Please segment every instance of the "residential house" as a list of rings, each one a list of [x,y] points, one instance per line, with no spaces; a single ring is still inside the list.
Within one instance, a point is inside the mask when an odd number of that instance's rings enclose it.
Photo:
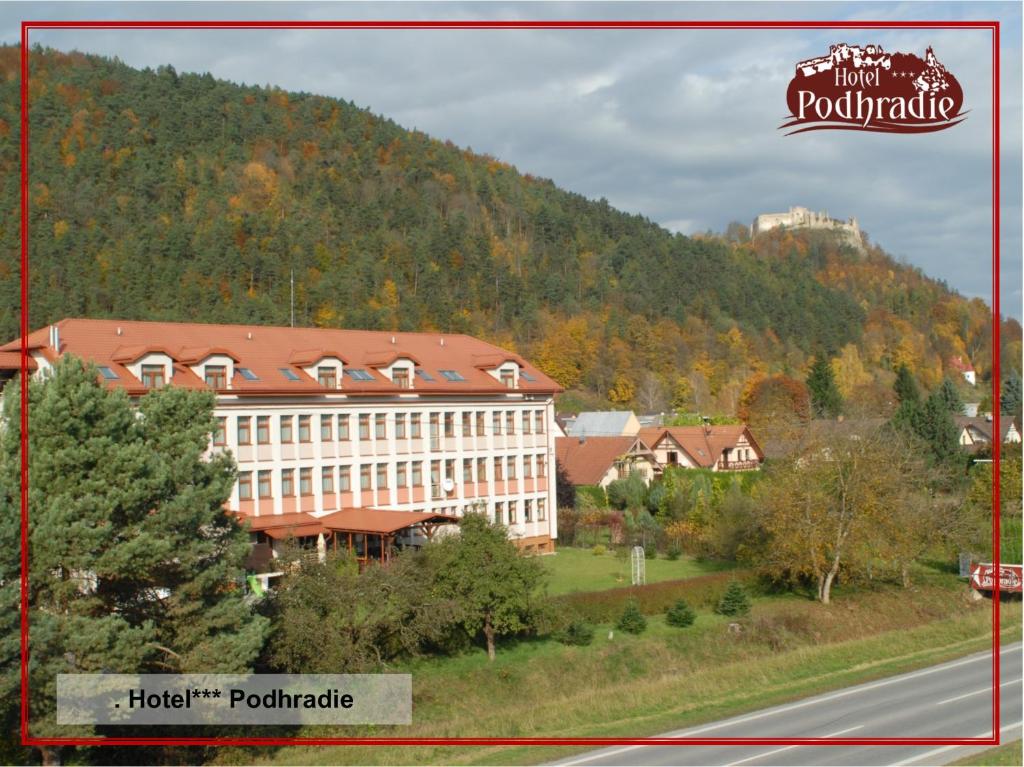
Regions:
[[[597,486],[606,487],[613,481],[635,475],[640,477],[648,486],[653,479],[658,469],[653,453],[643,440],[634,436],[600,436],[596,437],[569,437],[559,438],[555,440],[557,461],[573,486]]]
[[[970,452],[989,447],[992,443],[993,423],[991,416],[984,417],[953,416],[959,431],[958,440],[960,445]],[[1018,425],[1012,417],[1003,415],[1000,419],[1001,444],[1021,444],[1021,431]]]
[[[633,411],[591,411],[580,413],[571,424],[566,424],[567,436],[573,437],[614,436],[637,436],[642,426]]]
[[[764,460],[764,453],[745,424],[716,425],[706,424],[701,426],[665,427],[642,429],[639,436],[651,448],[660,467],[674,466],[709,469],[713,471],[746,471],[759,469]]]

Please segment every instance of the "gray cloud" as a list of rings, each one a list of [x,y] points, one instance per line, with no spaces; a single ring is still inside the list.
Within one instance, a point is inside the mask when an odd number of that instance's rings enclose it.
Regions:
[[[991,53],[989,33],[975,30],[783,30],[251,31],[38,31],[31,33],[33,42],[112,55],[138,67],[170,63],[182,71],[208,71],[224,79],[338,96],[443,139],[486,152],[589,197],[599,197],[679,231],[723,230],[730,220],[748,222],[757,214],[802,204],[841,217],[855,215],[877,243],[968,295],[990,299],[991,217]],[[405,4],[90,3],[89,18],[701,18],[936,19],[995,18],[1002,21],[1002,271],[1004,312],[1021,317],[1021,14],[1019,5],[938,3],[806,4]],[[795,61],[824,52],[836,41],[877,42],[887,49],[922,54],[928,44],[963,84],[971,116],[959,127],[929,135],[897,136],[833,131],[785,137],[777,128],[785,114],[784,95]],[[27,5],[0,5],[0,38],[13,42]],[[84,4],[32,4],[32,18],[75,18],[84,14]]]

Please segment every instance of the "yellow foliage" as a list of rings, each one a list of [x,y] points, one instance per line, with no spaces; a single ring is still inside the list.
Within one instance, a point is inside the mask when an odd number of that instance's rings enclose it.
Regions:
[[[62,219],[56,221],[53,226],[54,238],[58,240],[62,239],[69,229],[69,223]]]
[[[634,399],[636,389],[635,384],[630,377],[624,374],[620,373],[616,377],[612,387],[609,391],[608,398],[611,402],[619,404],[625,404],[630,402]]]

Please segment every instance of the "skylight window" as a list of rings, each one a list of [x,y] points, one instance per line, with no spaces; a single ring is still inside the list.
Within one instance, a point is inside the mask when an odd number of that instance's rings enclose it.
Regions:
[[[425,381],[432,382],[435,380],[428,372],[421,368],[416,368],[415,373],[418,377]]]
[[[300,377],[292,370],[289,368],[280,368],[279,370],[285,378],[289,381],[299,381]]]
[[[361,381],[372,381],[374,380],[373,376],[364,369],[353,368],[345,369],[345,374],[349,376],[352,380]]]
[[[99,366],[99,371],[105,380],[118,380],[119,376],[108,366]]]
[[[532,375],[521,369],[519,374],[520,378],[528,382],[535,382],[536,380]]]
[[[251,369],[243,367],[237,367],[236,372],[240,375],[246,380],[252,381],[259,380],[258,377]]]
[[[466,380],[458,371],[450,370],[440,370],[439,372],[444,379],[450,382],[463,382]]]

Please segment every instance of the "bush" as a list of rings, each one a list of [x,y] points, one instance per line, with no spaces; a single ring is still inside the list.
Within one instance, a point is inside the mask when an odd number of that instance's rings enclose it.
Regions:
[[[694,623],[696,615],[693,609],[687,604],[685,600],[680,599],[667,610],[666,615],[666,624],[677,627],[688,627]]]
[[[732,581],[716,607],[716,613],[727,616],[738,616],[745,615],[750,612],[751,607],[750,600],[742,586],[736,581]]]
[[[641,612],[638,604],[635,600],[631,600],[627,604],[616,624],[616,628],[622,631],[633,634],[639,634],[645,631],[647,627],[647,621]]]
[[[655,544],[650,544],[644,549],[645,559],[657,559],[657,550]]]
[[[604,488],[597,486],[580,485],[575,488],[576,498],[576,509],[583,509],[592,508],[603,509],[608,507],[608,500]]]
[[[606,554],[607,550],[605,546],[601,544],[596,544],[598,545],[593,546],[591,550],[594,556],[601,556]]]
[[[677,561],[681,557],[682,553],[682,548],[677,544],[672,544],[668,549],[666,554],[666,558],[671,561]]]
[[[574,646],[585,646],[590,644],[593,640],[595,632],[592,625],[584,621],[576,619],[572,621],[558,634],[557,638],[562,644]]]

